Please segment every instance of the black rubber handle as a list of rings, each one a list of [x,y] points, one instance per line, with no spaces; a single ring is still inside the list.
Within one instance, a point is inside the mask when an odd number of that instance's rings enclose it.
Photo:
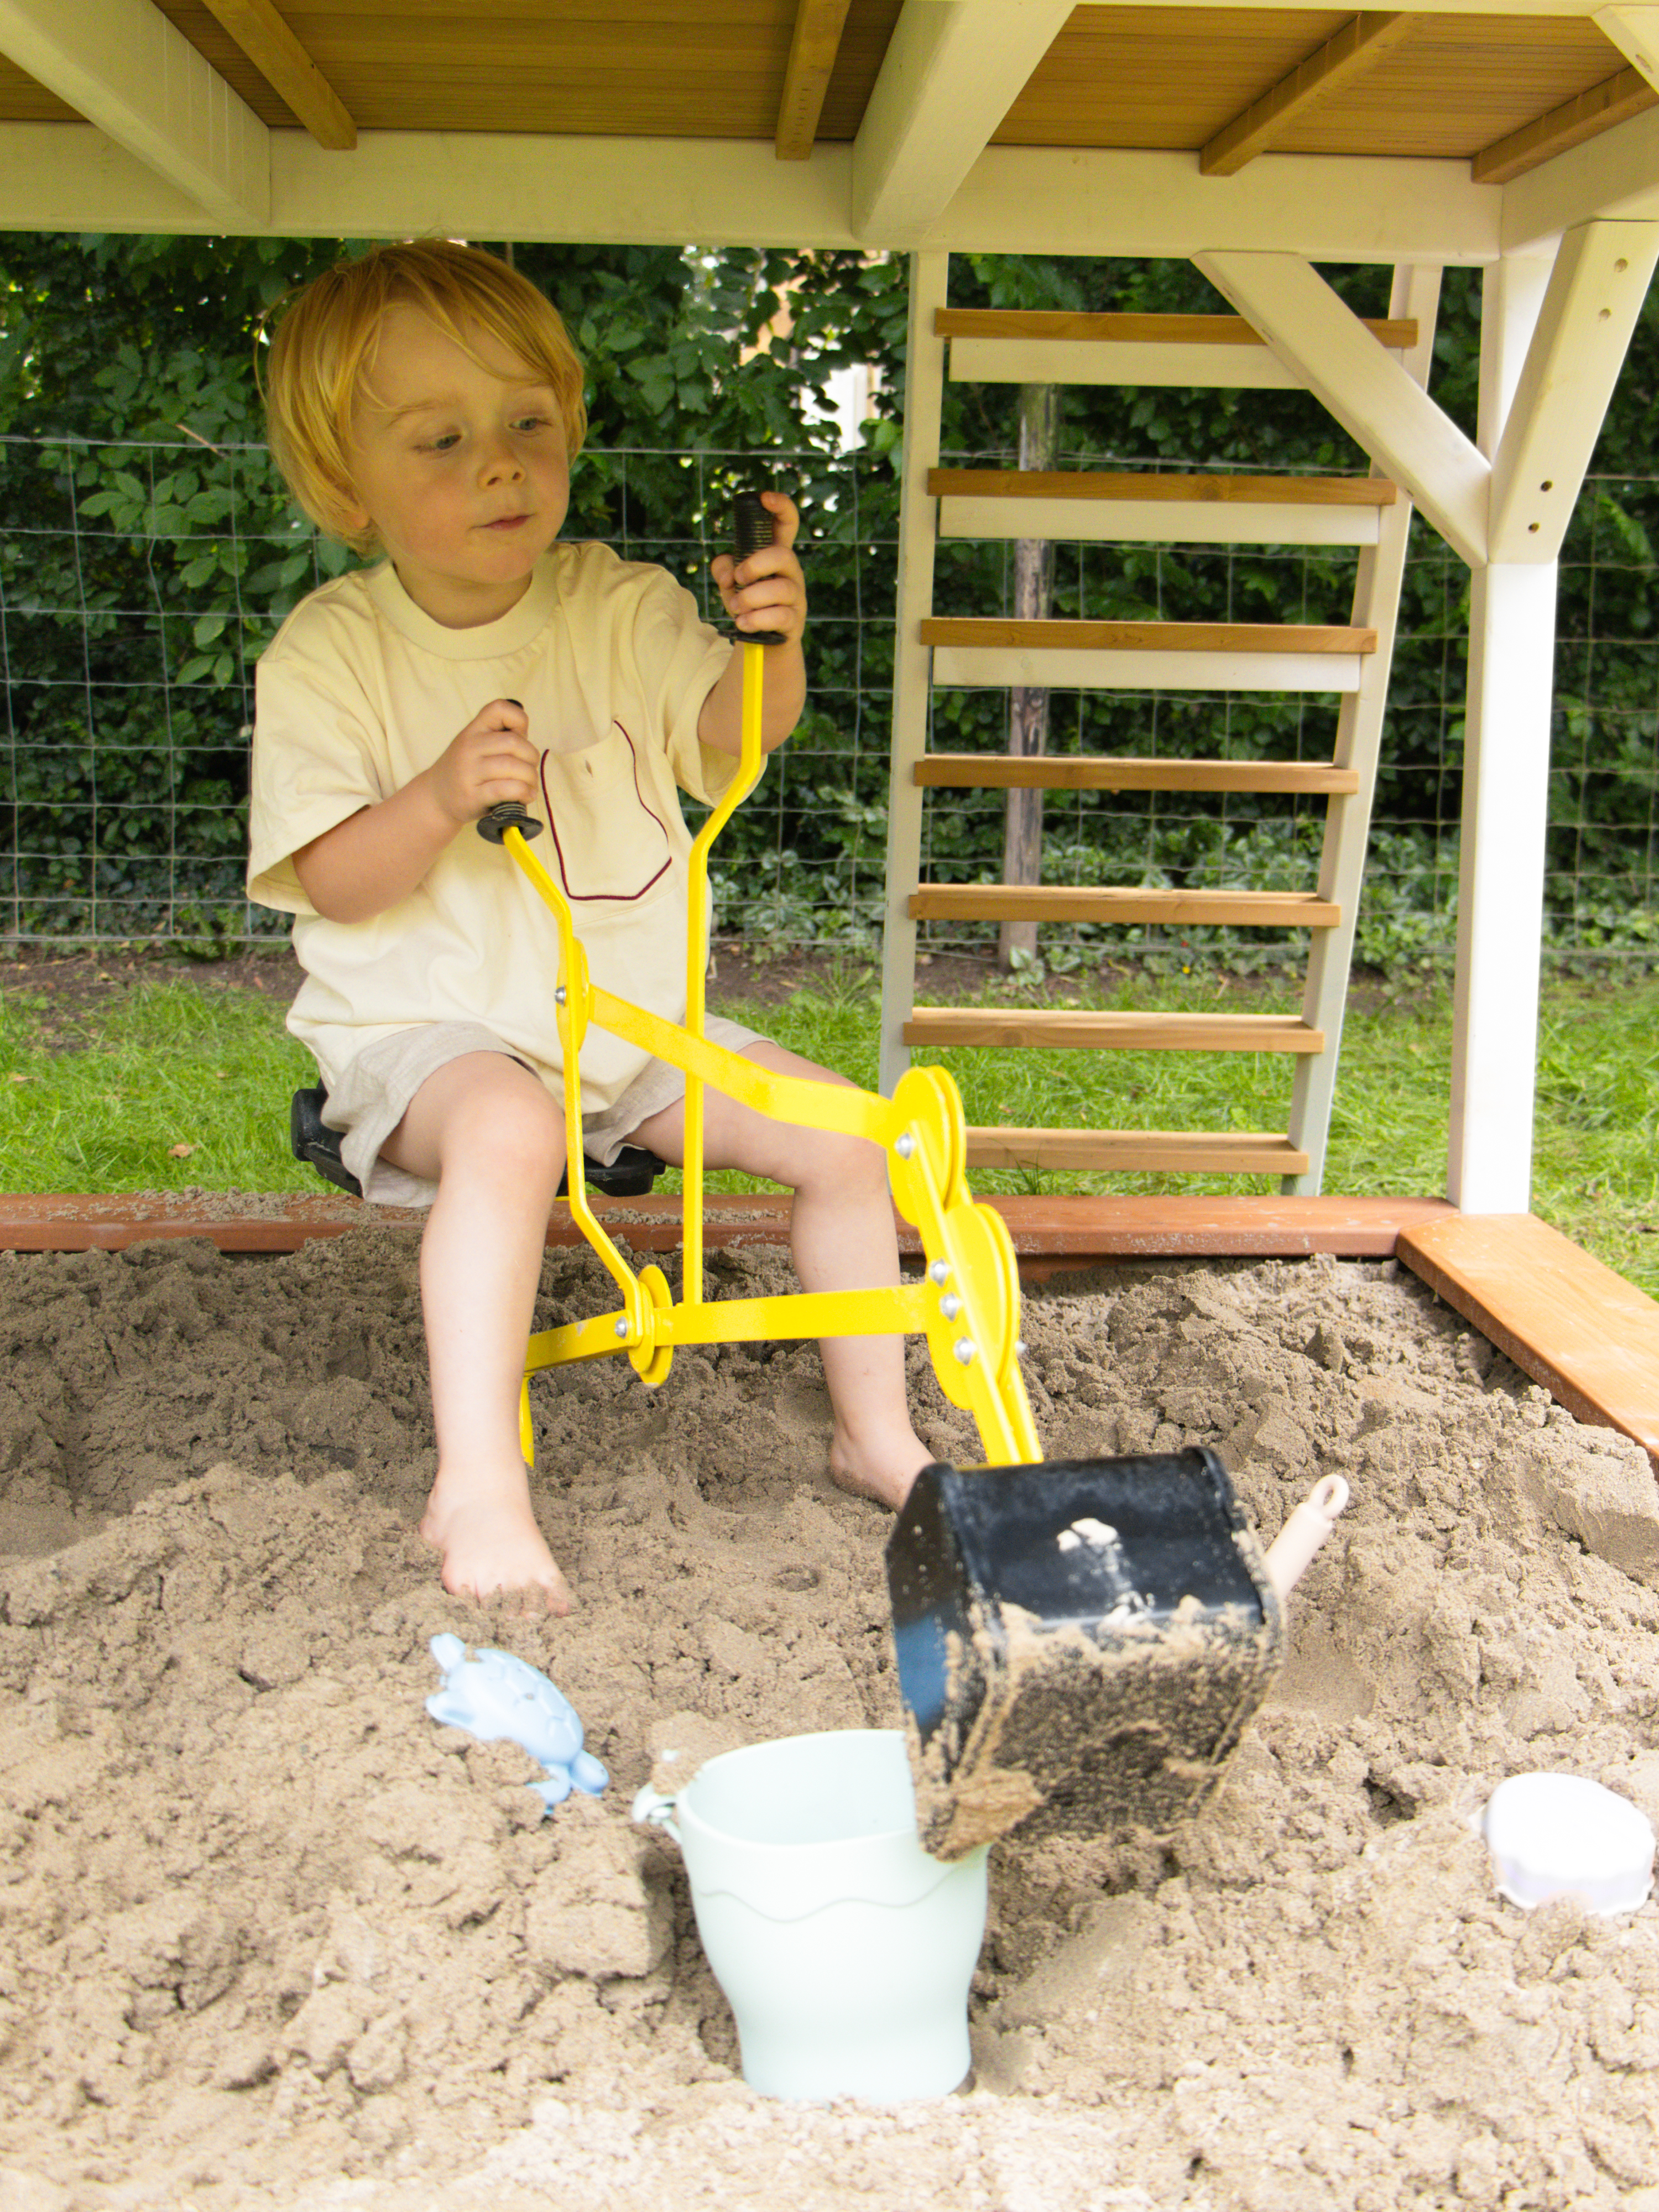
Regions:
[[[477,825],[478,834],[487,842],[500,847],[508,829],[517,829],[528,842],[541,834],[544,824],[531,814],[521,801],[504,801],[492,805],[479,819]],[[507,702],[524,711],[521,702],[508,699]]]
[[[757,491],[746,490],[737,494],[733,504],[732,529],[735,558],[739,564],[755,552],[775,542],[775,520]],[[783,633],[737,629],[738,642],[767,646],[781,645],[787,641]]]

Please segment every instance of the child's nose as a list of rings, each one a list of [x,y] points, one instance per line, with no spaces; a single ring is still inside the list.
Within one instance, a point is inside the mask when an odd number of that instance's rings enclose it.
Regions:
[[[487,482],[495,482],[520,475],[522,471],[521,465],[510,441],[501,435],[488,442],[481,459],[481,474]]]

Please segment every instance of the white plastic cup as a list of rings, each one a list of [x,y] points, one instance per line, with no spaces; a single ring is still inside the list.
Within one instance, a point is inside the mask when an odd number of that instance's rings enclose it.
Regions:
[[[920,1844],[905,1740],[896,1731],[840,1731],[786,1738],[710,1759],[675,1798],[644,1788],[634,1800],[634,1818],[659,1824],[677,1839],[685,1859],[700,1940],[737,2021],[744,2080],[762,2094],[806,2102],[847,2097],[882,2104],[944,2096],[959,2086],[970,2067],[966,2001],[983,1936],[987,1905],[986,1848],[947,1863],[930,1857]]]
[[[1613,1916],[1635,1911],[1644,1903],[1653,1887],[1656,1841],[1653,1826],[1631,1801],[1585,1778],[1559,1772],[1534,1771],[1511,1777],[1499,1784],[1488,1801],[1481,1824],[1492,1856],[1497,1885],[1502,1895],[1528,1911],[1562,1895],[1574,1896],[1593,1913]]]

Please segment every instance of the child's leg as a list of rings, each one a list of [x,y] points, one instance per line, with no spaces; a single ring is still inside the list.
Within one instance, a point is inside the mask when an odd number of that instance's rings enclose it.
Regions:
[[[892,1285],[899,1280],[898,1254],[884,1154],[871,1141],[784,1125],[711,1091],[705,1092],[705,1155],[707,1166],[738,1169],[794,1188],[791,1247],[802,1285],[811,1291]],[[841,1486],[897,1508],[918,1473],[934,1456],[914,1433],[906,1401],[902,1336],[867,1336],[823,1340],[820,1347],[835,1419],[829,1464]],[[684,1162],[684,1106],[683,1099],[641,1123],[631,1139],[676,1163]],[[745,1056],[777,1073],[830,1085],[845,1079],[769,1042],[755,1044]]]
[[[483,1052],[453,1060],[427,1079],[381,1152],[392,1164],[439,1183],[422,1244],[420,1272],[438,1449],[438,1470],[420,1533],[442,1553],[444,1587],[482,1597],[500,1589],[532,1589],[556,1613],[568,1612],[571,1595],[533,1516],[518,1427],[520,1393],[548,1220],[564,1164],[562,1115],[556,1101],[526,1068],[502,1054]]]

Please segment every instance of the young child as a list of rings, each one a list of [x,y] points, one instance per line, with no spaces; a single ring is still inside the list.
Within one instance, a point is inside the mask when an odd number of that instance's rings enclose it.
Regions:
[[[294,946],[307,975],[289,1024],[318,1060],[345,1160],[371,1199],[431,1206],[420,1262],[439,1468],[421,1525],[452,1592],[520,1590],[562,1613],[572,1595],[537,1526],[518,1437],[517,1403],[549,1213],[565,1165],[562,1073],[552,991],[557,946],[550,916],[512,860],[475,834],[476,817],[497,801],[520,800],[548,823],[547,860],[571,902],[596,983],[676,1021],[684,1018],[687,834],[676,787],[713,801],[737,769],[742,658],[700,618],[694,599],[662,570],[558,538],[585,424],[582,371],[559,317],[535,288],[502,261],[468,246],[427,240],[382,247],[322,275],[298,295],[276,329],[267,374],[271,447],[299,503],[321,529],[381,564],[324,586],[295,611],[258,664],[249,896],[295,916]],[[709,1091],[705,1158],[793,1187],[793,1259],[809,1291],[893,1284],[899,1274],[884,1158],[874,1145],[775,1123]],[[822,1352],[835,1417],[829,1471],[842,1487],[896,1506],[930,1455],[909,1424],[900,1338],[826,1340]],[[792,501],[769,492],[776,541],[741,564],[717,557],[711,571],[735,627],[783,635],[766,653],[766,746],[792,732],[803,706],[805,595]],[[582,1047],[585,1150],[604,1161],[633,1140],[677,1163],[683,1158],[684,1078],[597,1028]],[[821,1081],[841,1080],[734,1024],[711,1018],[708,1034],[769,1069]]]

